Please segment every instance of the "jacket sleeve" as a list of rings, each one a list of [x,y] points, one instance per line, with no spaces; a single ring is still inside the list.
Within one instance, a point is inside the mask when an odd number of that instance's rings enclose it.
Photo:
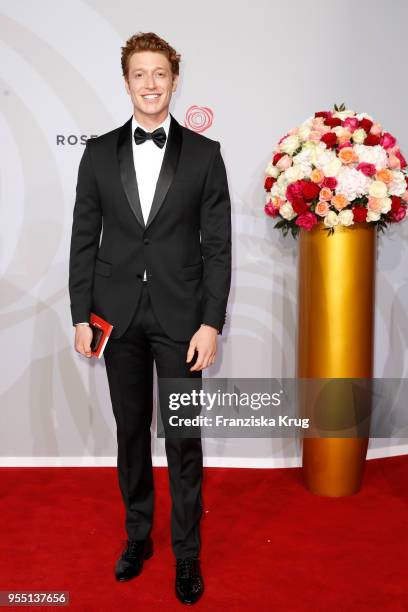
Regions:
[[[202,322],[216,328],[221,334],[226,316],[226,310],[231,280],[231,206],[225,167],[220,151],[220,143],[216,141],[216,145],[210,165],[203,192],[203,197],[201,207],[200,231],[201,235],[201,250],[203,258],[203,301]]]
[[[79,166],[75,204],[73,212],[73,217],[69,265],[69,286],[71,315],[73,325],[78,322],[89,321],[91,309],[94,271],[96,257],[99,246],[100,236],[102,225],[102,213],[99,195],[91,158],[89,141],[87,141]]]

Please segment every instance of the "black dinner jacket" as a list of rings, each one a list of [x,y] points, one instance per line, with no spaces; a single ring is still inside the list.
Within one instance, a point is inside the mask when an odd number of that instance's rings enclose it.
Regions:
[[[123,334],[132,319],[141,289],[145,268],[153,310],[168,336],[177,341],[188,341],[202,322],[221,330],[224,323],[231,276],[231,207],[225,166],[220,151],[220,143],[183,127],[171,116],[167,143],[148,220],[144,223],[139,197],[132,150],[132,117],[123,126],[96,138],[88,139],[79,167],[72,227],[69,268],[69,287],[72,323],[88,321],[91,310],[113,324],[112,338],[118,338]]]

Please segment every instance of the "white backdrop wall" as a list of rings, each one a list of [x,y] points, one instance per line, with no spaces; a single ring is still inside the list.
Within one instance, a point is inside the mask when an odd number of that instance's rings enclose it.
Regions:
[[[233,279],[226,328],[222,338],[218,363],[207,374],[220,377],[292,377],[295,372],[297,246],[293,238],[283,240],[263,212],[263,173],[275,143],[284,133],[318,110],[330,109],[336,101],[359,112],[366,111],[397,137],[403,151],[408,154],[407,85],[406,73],[408,5],[403,0],[386,3],[381,0],[214,1],[196,4],[187,1],[142,3],[131,0],[0,0],[1,105],[0,126],[1,149],[0,190],[1,202],[1,373],[0,452],[2,464],[114,464],[116,451],[115,430],[104,363],[80,357],[74,350],[68,291],[68,258],[77,171],[85,137],[101,134],[123,124],[133,112],[120,75],[120,46],[136,31],[156,31],[182,54],[180,85],[172,100],[171,111],[183,125],[193,104],[213,111],[213,123],[202,133],[220,142],[228,173],[233,209]],[[405,377],[407,372],[408,302],[407,222],[394,227],[379,241],[376,314],[375,377]],[[300,444],[295,440],[206,440],[204,444],[207,465],[298,465]],[[403,441],[371,441],[371,457],[404,451]],[[163,440],[153,442],[157,464],[164,460]]]

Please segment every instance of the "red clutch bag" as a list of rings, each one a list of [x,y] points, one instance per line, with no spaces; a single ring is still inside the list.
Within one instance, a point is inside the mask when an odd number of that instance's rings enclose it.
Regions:
[[[92,312],[90,314],[90,319],[89,323],[93,333],[93,337],[91,343],[91,353],[92,357],[101,358],[102,355],[111,333],[113,326],[105,320],[99,316]]]

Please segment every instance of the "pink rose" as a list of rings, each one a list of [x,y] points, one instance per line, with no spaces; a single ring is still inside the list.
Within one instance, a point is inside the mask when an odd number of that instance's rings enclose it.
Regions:
[[[405,206],[401,206],[397,211],[390,211],[388,214],[389,218],[394,222],[398,222],[403,220],[405,218],[406,214],[406,208]]]
[[[286,192],[286,198],[289,202],[293,203],[294,199],[298,197],[302,197],[303,195],[303,183],[302,179],[288,185]]]
[[[279,145],[289,134],[290,133],[288,133],[284,135],[278,142]]]
[[[292,164],[292,159],[289,155],[285,155],[279,159],[276,164],[277,167],[281,170],[287,170]]]
[[[396,139],[390,133],[386,132],[385,131],[380,140],[380,144],[386,149],[393,147],[396,143]]]
[[[270,201],[268,201],[264,208],[264,211],[268,216],[275,217],[279,214],[279,207],[274,206],[272,202]]]
[[[343,127],[347,128],[350,132],[353,132],[358,128],[359,124],[359,120],[355,117],[347,117],[343,122]]]
[[[295,222],[298,226],[307,230],[308,231],[312,229],[313,227],[317,222],[317,218],[312,212],[308,211],[307,211],[298,216]]]
[[[321,138],[322,132],[318,130],[314,129],[315,130],[311,130],[307,138],[309,141],[318,142],[322,139]]]
[[[368,206],[367,204],[368,209],[379,213],[382,207],[382,203],[381,199],[372,197],[369,197],[368,202]]]
[[[396,155],[391,154],[391,155],[388,156],[388,165],[390,169],[399,169],[400,167],[400,161]]]
[[[396,150],[395,155],[398,159],[400,162],[400,168],[402,168],[406,167],[407,163],[404,157],[400,152],[401,151],[397,151]]]
[[[329,206],[327,202],[328,201],[319,201],[316,205],[315,209],[315,213],[322,217],[326,216],[329,210]]]
[[[362,162],[357,165],[356,170],[360,170],[364,175],[369,176],[373,176],[376,172],[376,168],[374,164],[369,163],[365,162]]]
[[[338,146],[338,150],[342,150],[340,149],[347,147],[352,147],[352,143],[349,141],[341,143]]]
[[[379,136],[382,132],[382,126],[378,123],[374,123],[371,128],[370,131],[371,134]]]

